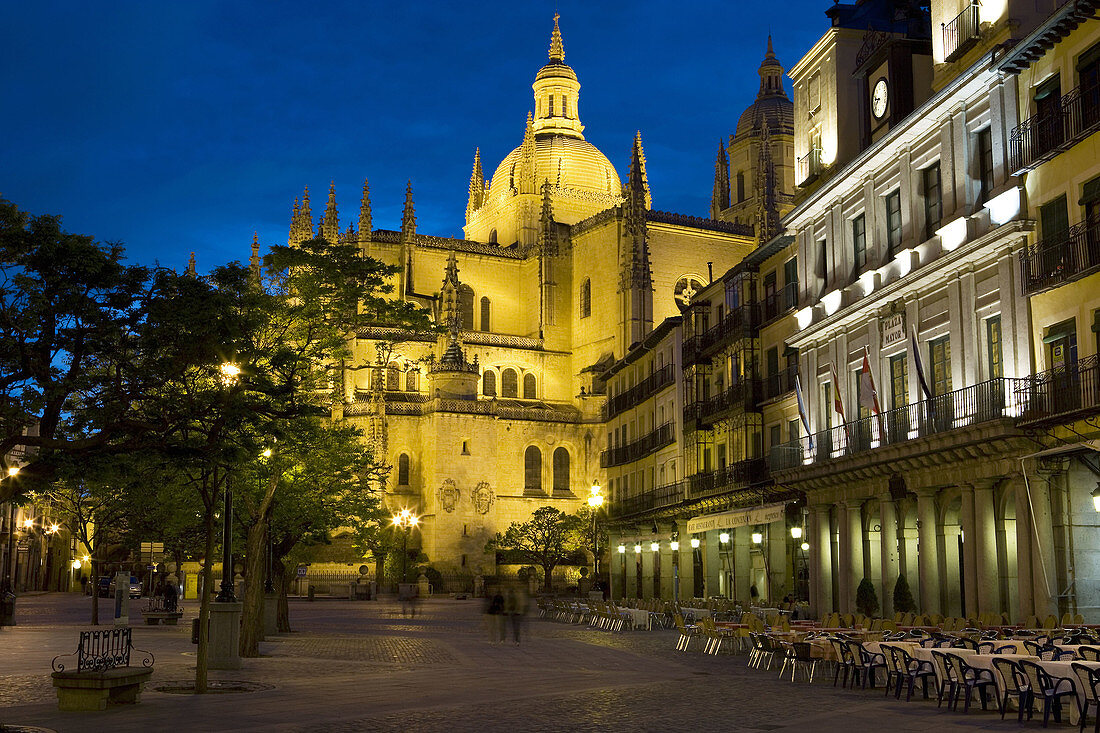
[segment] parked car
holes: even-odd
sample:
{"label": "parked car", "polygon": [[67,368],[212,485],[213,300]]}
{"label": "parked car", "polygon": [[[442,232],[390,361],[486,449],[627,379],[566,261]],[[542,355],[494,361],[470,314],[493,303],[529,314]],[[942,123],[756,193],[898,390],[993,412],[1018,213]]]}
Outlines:
{"label": "parked car", "polygon": [[[136,576],[130,576],[129,585],[129,598],[139,598],[142,596],[143,590],[142,584]],[[108,591],[107,596],[110,597],[114,596],[116,588],[116,583],[113,577],[109,581]]]}
{"label": "parked car", "polygon": [[97,587],[97,592],[100,598],[109,597],[113,591],[113,579],[109,576],[102,576],[98,578]]}

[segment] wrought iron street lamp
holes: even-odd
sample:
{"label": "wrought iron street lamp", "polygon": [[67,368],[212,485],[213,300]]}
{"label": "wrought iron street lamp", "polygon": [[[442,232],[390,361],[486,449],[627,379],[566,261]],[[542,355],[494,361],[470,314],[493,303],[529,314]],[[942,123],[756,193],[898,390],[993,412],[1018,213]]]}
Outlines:
{"label": "wrought iron street lamp", "polygon": [[[223,525],[223,543],[222,576],[220,591],[214,601],[231,603],[236,602],[233,580],[232,527],[232,491],[227,481],[224,490]],[[232,387],[237,383],[241,370],[239,366],[230,362],[220,364],[219,371],[222,384],[226,387]]]}
{"label": "wrought iron street lamp", "polygon": [[590,507],[592,533],[593,541],[593,574],[597,579],[599,575],[599,540],[597,515],[604,502],[604,498],[601,492],[601,487],[598,480],[594,480],[590,489],[590,493],[587,501]]}

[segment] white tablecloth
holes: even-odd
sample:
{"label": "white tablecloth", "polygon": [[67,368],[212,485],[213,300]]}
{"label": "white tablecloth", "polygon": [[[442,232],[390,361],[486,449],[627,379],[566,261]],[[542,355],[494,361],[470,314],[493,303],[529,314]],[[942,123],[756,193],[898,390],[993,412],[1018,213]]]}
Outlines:
{"label": "white tablecloth", "polygon": [[[1074,662],[1068,661],[1041,661],[1037,663],[1046,671],[1054,677],[1069,678],[1073,681],[1077,694],[1079,702],[1084,702],[1086,695],[1081,682],[1072,668]],[[1077,723],[1079,713],[1077,706],[1069,705],[1069,715],[1071,723]],[[1100,669],[1100,662],[1076,662],[1093,669]],[[1063,710],[1068,706],[1063,705]]]}
{"label": "white tablecloth", "polygon": [[699,608],[681,607],[681,610],[686,617],[689,613],[695,619],[697,620],[701,618],[709,618],[711,615],[711,610],[704,608]]}
{"label": "white tablecloth", "polygon": [[619,608],[620,613],[631,616],[631,623],[633,628],[650,628],[650,613],[648,610],[624,608]]}

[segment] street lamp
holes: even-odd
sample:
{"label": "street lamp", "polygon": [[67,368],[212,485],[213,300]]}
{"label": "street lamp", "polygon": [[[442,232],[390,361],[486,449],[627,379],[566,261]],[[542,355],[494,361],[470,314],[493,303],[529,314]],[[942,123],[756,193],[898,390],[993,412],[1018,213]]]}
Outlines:
{"label": "street lamp", "polygon": [[798,526],[795,526],[790,528],[791,537],[796,540],[801,538],[803,534],[802,528]]}
{"label": "street lamp", "polygon": [[690,544],[693,549],[698,549],[700,546],[700,540],[696,537],[692,537],[690,540]]}
{"label": "street lamp", "polygon": [[402,573],[400,582],[404,583],[406,581],[407,563],[407,543],[409,534],[412,528],[417,527],[420,519],[409,510],[405,508],[398,513],[392,516],[392,522],[395,527],[401,527],[404,531],[403,538],[402,561]]}
{"label": "street lamp", "polygon": [[604,500],[598,480],[594,480],[590,489],[590,494],[587,500],[591,510],[591,518],[593,542],[593,575],[598,578],[599,572],[599,556],[597,515],[603,504]]}
{"label": "street lamp", "polygon": [[[226,482],[224,490],[222,575],[220,591],[214,601],[230,603],[236,602],[233,580],[232,531],[232,493],[229,483]],[[240,367],[230,362],[224,362],[219,368],[222,384],[226,387],[230,387],[236,384],[241,371]]]}

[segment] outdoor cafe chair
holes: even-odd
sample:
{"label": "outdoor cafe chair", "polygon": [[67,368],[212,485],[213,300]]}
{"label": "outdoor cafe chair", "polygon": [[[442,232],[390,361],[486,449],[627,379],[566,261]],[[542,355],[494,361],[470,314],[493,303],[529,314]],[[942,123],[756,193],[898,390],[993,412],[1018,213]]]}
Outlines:
{"label": "outdoor cafe chair", "polygon": [[[847,644],[854,662],[853,670],[858,676],[858,681],[864,689],[870,684],[871,689],[875,688],[875,672],[879,669],[886,670],[886,663],[885,656],[881,653],[873,653],[868,651],[861,642],[848,640]],[[853,687],[857,682],[857,678],[853,675]]]}
{"label": "outdoor cafe chair", "polygon": [[996,698],[996,684],[993,674],[990,670],[974,667],[968,664],[962,656],[947,651],[944,655],[947,663],[952,670],[956,682],[954,692],[954,699],[951,708],[957,711],[958,698],[960,693],[965,689],[964,714],[968,712],[971,699],[974,690],[978,691],[983,710],[987,710],[987,688],[992,687]]}
{"label": "outdoor cafe chair", "polygon": [[976,647],[979,654],[990,654],[994,653],[995,644],[991,641],[983,641],[978,643]]}
{"label": "outdoor cafe chair", "polygon": [[845,641],[838,638],[829,639],[837,658],[834,676],[834,688],[843,673],[841,684],[842,687],[847,687],[849,675],[853,673],[853,685],[854,683],[854,665],[851,653],[848,649]]}
{"label": "outdoor cafe chair", "polygon": [[1013,654],[1017,652],[1016,646],[1012,644],[1005,644],[994,648],[992,654]]}
{"label": "outdoor cafe chair", "polygon": [[[801,667],[805,674],[807,683],[812,683],[818,659],[812,656],[812,645],[806,642],[794,642],[789,645],[784,665],[790,664],[792,684],[794,682],[797,669]],[[782,678],[782,669],[779,677]]]}
{"label": "outdoor cafe chair", "polygon": [[978,650],[978,643],[972,639],[965,637],[954,637],[952,640],[952,647],[957,648],[961,648],[972,649],[976,651]]}
{"label": "outdoor cafe chair", "polygon": [[939,662],[935,665],[942,670],[937,697],[937,707],[941,707],[945,698],[948,703],[948,709],[951,709],[951,702],[957,691],[959,683],[953,667],[948,661],[946,657],[947,652],[937,649],[931,652],[934,660]]}
{"label": "outdoor cafe chair", "polygon": [[1061,722],[1061,698],[1069,696],[1076,702],[1077,696],[1076,687],[1073,679],[1053,676],[1037,663],[1029,660],[1020,660],[1019,664],[1029,679],[1034,699],[1038,700],[1041,696],[1043,703],[1044,727],[1047,727],[1050,715],[1052,711],[1056,722]]}
{"label": "outdoor cafe chair", "polygon": [[675,624],[679,632],[679,637],[675,648],[679,651],[687,651],[692,637],[698,634],[698,628],[693,624],[686,624],[682,615],[676,614],[674,617]]}
{"label": "outdoor cafe chair", "polygon": [[1077,651],[1082,660],[1087,661],[1100,661],[1100,648],[1093,646],[1083,646]]}
{"label": "outdoor cafe chair", "polygon": [[1018,707],[1018,722],[1023,722],[1025,710],[1029,721],[1032,716],[1032,705],[1033,694],[1031,680],[1015,660],[1001,658],[993,658],[993,666],[1003,679],[1004,693],[999,703],[1002,721],[1008,708],[1008,701],[1015,695]]}
{"label": "outdoor cafe chair", "polygon": [[897,690],[897,696],[900,696],[900,690],[905,671],[900,665],[899,661],[894,653],[895,649],[891,646],[882,646],[882,654],[884,658],[886,666],[885,667],[886,677],[884,685],[885,691],[884,696],[888,696],[892,690]]}
{"label": "outdoor cafe chair", "polygon": [[1094,733],[1100,733],[1100,671],[1075,661],[1071,666],[1083,691],[1079,706],[1079,730],[1083,730],[1085,725],[1089,707],[1096,707],[1097,711],[1095,715]]}
{"label": "outdoor cafe chair", "polygon": [[[930,679],[935,685],[936,677],[936,671],[934,665],[926,660],[914,659],[904,648],[898,647],[891,648],[901,669],[905,670],[905,675],[908,681],[907,702],[911,700],[917,681],[921,682],[924,700],[929,698],[928,684]],[[900,685],[896,696],[900,697]]]}

